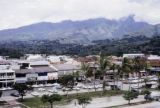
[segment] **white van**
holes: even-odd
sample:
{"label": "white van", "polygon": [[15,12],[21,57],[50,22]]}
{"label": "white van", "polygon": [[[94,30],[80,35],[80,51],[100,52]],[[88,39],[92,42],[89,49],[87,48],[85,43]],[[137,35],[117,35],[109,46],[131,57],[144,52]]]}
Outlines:
{"label": "white van", "polygon": [[160,92],[156,91],[152,91],[150,95],[151,99],[158,101],[160,100]]}

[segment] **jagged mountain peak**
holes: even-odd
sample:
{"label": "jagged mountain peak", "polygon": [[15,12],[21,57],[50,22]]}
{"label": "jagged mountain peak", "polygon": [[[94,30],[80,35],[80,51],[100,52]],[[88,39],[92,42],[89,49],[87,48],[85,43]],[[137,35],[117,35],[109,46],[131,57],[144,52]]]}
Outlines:
{"label": "jagged mountain peak", "polygon": [[98,18],[85,20],[79,21],[66,20],[59,22],[55,23],[49,22],[42,22],[29,25],[17,28],[16,29],[2,30],[0,32],[1,41],[5,41],[10,40],[17,41],[21,40],[25,41],[32,40],[59,40],[64,43],[81,43],[81,44],[85,43],[89,43],[95,40],[112,39],[118,38],[122,38],[125,35],[140,35],[151,36],[155,33],[155,29],[154,25],[151,25],[145,22],[138,22],[134,20],[134,16],[132,15],[127,17],[116,20],[102,18]]}

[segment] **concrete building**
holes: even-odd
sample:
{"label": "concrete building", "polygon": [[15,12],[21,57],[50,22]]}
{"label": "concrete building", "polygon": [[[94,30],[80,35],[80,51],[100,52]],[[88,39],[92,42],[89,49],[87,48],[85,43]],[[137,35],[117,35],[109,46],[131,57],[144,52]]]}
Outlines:
{"label": "concrete building", "polygon": [[9,68],[9,66],[3,66],[3,69],[1,65],[0,70],[0,88],[3,87],[11,87],[15,82],[15,71]]}
{"label": "concrete building", "polygon": [[137,57],[144,57],[145,55],[141,53],[139,54],[123,54],[123,58],[132,58],[130,59]]}
{"label": "concrete building", "polygon": [[53,81],[58,79],[58,74],[56,70],[48,66],[49,67],[45,66],[44,67],[42,66],[40,67],[33,67],[29,69],[23,69],[15,70],[16,74],[15,72],[16,76],[16,83],[24,83],[39,84],[46,84]]}
{"label": "concrete building", "polygon": [[160,68],[160,56],[154,55],[150,55],[150,57],[149,55],[147,59],[149,63],[152,68]]}
{"label": "concrete building", "polygon": [[81,67],[80,69],[80,66],[75,65],[71,64],[55,64],[57,65],[52,65],[56,71],[57,71],[59,76],[65,75],[68,74],[72,74],[74,72],[80,71]]}

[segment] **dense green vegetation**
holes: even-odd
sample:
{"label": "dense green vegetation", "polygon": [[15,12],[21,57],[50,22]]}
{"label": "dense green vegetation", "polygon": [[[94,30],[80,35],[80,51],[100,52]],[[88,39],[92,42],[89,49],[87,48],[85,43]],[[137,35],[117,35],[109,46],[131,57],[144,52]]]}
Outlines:
{"label": "dense green vegetation", "polygon": [[138,36],[134,37],[126,37],[122,39],[112,40],[104,40],[94,41],[93,44],[88,45],[72,44],[62,44],[58,41],[46,40],[18,41],[2,42],[0,44],[0,55],[3,55],[17,58],[24,54],[32,53],[51,54],[57,54],[57,55],[61,54],[78,55],[83,56],[91,54],[99,54],[100,51],[104,51],[102,52],[109,55],[111,55],[111,54],[120,56],[121,55],[124,53],[150,53],[160,55],[160,50],[159,52],[160,46],[160,36],[158,36],[150,38],[143,36]]}

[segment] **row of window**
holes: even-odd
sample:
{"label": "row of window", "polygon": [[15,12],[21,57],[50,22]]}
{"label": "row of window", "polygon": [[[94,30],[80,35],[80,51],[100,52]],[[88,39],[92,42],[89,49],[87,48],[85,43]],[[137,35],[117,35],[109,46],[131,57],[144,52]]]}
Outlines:
{"label": "row of window", "polygon": [[[43,72],[45,73],[38,73],[38,76],[47,76],[47,72]],[[16,77],[26,77],[26,74],[16,74]]]}

